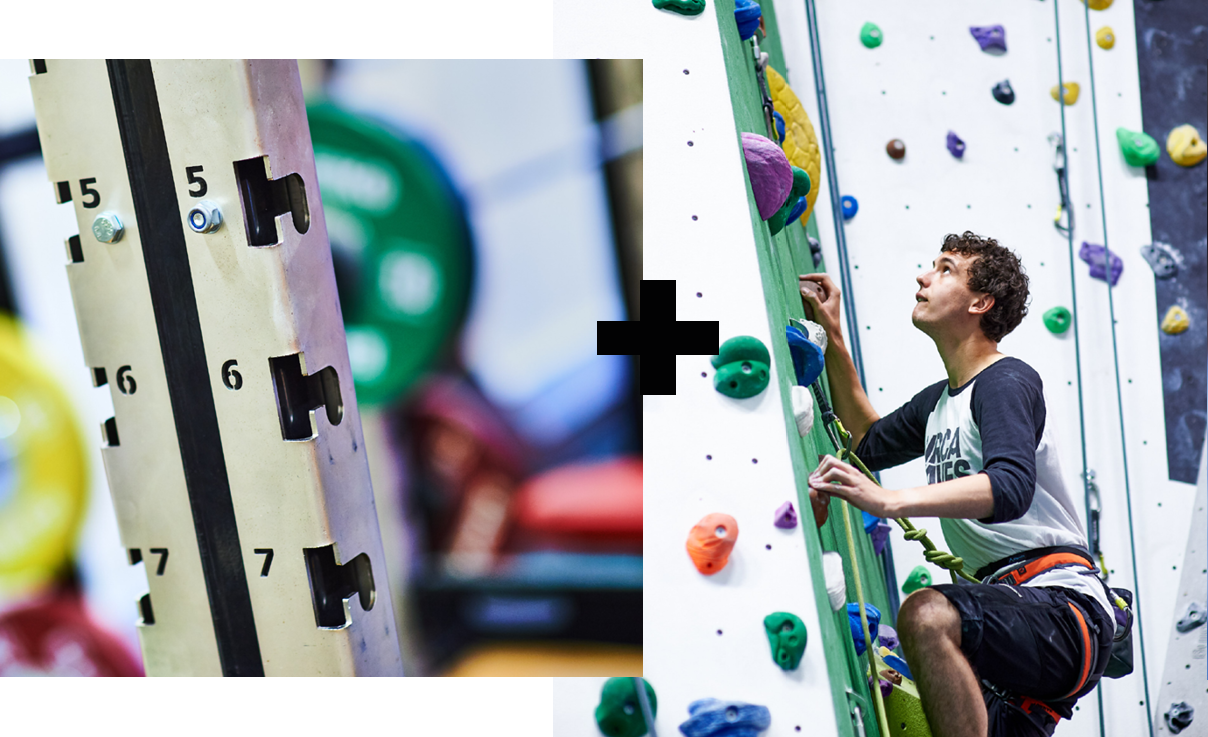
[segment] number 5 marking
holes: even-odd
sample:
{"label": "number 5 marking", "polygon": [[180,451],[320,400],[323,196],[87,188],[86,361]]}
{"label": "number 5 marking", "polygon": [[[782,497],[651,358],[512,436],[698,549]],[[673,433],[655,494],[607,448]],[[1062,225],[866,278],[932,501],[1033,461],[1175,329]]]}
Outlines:
{"label": "number 5 marking", "polygon": [[195,175],[203,170],[203,166],[191,166],[185,168],[187,179],[189,184],[198,184],[197,190],[189,190],[188,194],[193,197],[201,197],[205,195],[208,188],[204,178]]}
{"label": "number 5 marking", "polygon": [[266,555],[260,576],[263,577],[267,577],[273,558],[273,550],[271,549],[257,548],[259,549],[254,549],[254,554],[260,555],[262,554]]}

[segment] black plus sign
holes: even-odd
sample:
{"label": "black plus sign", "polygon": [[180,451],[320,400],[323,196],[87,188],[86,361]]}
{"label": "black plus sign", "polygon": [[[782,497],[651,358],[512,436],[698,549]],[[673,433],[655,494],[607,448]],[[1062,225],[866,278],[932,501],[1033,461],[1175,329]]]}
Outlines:
{"label": "black plus sign", "polygon": [[645,319],[640,321],[597,321],[597,355],[635,355],[644,360],[640,377],[642,394],[675,394],[674,356],[679,355],[716,355],[719,351],[719,323],[715,321],[679,321],[675,319],[675,280],[642,280],[640,290],[642,306],[645,312]]}

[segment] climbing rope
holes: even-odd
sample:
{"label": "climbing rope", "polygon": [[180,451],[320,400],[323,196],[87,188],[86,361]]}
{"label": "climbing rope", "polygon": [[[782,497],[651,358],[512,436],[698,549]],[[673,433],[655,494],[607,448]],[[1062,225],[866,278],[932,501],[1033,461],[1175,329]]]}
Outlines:
{"label": "climbing rope", "polygon": [[865,646],[865,650],[868,657],[872,679],[871,689],[874,702],[874,709],[882,737],[890,735],[883,697],[878,683],[879,675],[876,659],[875,648],[868,623],[866,608],[859,567],[856,563],[856,553],[849,508],[847,500],[841,500],[848,552],[851,560],[859,610],[859,614]]}

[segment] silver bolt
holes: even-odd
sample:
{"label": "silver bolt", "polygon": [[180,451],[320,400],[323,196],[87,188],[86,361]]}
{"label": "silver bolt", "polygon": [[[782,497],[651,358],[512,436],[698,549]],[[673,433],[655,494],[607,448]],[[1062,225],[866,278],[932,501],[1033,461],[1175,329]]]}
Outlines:
{"label": "silver bolt", "polygon": [[92,230],[97,240],[101,242],[110,243],[114,243],[120,240],[124,231],[124,227],[118,217],[113,212],[105,211],[96,216],[92,225]]}
{"label": "silver bolt", "polygon": [[215,231],[222,225],[222,216],[218,207],[213,201],[203,200],[195,205],[189,212],[187,218],[190,228],[198,233],[210,233]]}

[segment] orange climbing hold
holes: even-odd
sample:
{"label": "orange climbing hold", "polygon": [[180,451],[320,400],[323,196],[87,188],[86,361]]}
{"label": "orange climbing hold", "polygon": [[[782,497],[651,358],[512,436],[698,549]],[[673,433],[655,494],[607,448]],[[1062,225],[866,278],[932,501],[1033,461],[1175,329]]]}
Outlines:
{"label": "orange climbing hold", "polygon": [[738,535],[738,528],[736,520],[727,514],[713,513],[704,517],[692,528],[687,541],[687,550],[697,569],[703,574],[712,575],[720,571],[725,567]]}

